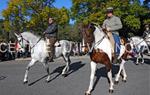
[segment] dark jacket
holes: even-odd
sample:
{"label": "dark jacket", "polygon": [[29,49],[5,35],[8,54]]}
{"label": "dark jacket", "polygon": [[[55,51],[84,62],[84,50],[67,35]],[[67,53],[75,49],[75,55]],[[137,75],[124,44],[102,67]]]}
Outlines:
{"label": "dark jacket", "polygon": [[45,37],[49,38],[52,37],[57,37],[58,27],[56,23],[53,23],[49,25],[45,32]]}
{"label": "dark jacket", "polygon": [[150,35],[150,30],[145,30],[142,37],[145,38],[149,33]]}

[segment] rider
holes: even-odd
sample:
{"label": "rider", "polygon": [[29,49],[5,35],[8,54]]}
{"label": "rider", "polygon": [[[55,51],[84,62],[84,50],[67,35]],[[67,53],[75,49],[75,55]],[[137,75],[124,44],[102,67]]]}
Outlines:
{"label": "rider", "polygon": [[45,34],[46,40],[48,47],[49,61],[52,62],[53,62],[54,54],[55,53],[55,49],[54,45],[57,39],[58,26],[57,25],[55,21],[55,20],[51,17],[48,18],[48,23],[49,23],[48,27],[44,33],[43,32],[44,36]]}
{"label": "rider", "polygon": [[143,34],[143,38],[145,38],[149,33],[150,35],[150,31],[148,23],[147,25],[146,23],[145,28],[146,29]]}
{"label": "rider", "polygon": [[112,45],[112,54],[115,59],[115,50],[114,52],[115,48],[115,43],[112,33],[119,35],[118,29],[119,31],[122,27],[122,24],[120,18],[114,15],[113,14],[113,7],[108,7],[107,10],[107,17],[104,21],[102,26],[103,30],[106,30],[106,34],[107,34],[110,41]]}

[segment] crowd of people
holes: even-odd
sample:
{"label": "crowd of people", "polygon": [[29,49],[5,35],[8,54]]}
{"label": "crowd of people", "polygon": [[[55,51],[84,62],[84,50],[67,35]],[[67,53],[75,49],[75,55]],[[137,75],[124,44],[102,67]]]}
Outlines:
{"label": "crowd of people", "polygon": [[0,42],[0,59],[1,61],[14,60],[14,59],[23,57],[26,58],[24,57],[29,57],[30,55],[30,51],[28,49],[28,45],[24,47],[21,47],[19,43],[19,42],[12,40],[11,40],[7,43],[3,41]]}

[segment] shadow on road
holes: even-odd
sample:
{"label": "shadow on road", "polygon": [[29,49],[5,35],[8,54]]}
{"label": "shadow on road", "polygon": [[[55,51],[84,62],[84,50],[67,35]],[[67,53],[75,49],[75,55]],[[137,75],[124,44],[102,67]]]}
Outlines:
{"label": "shadow on road", "polygon": [[[146,64],[150,65],[150,59],[148,58],[144,58],[144,64]],[[129,60],[133,61],[134,64],[136,64],[136,58],[130,58]]]}
{"label": "shadow on road", "polygon": [[69,75],[77,71],[82,68],[85,64],[80,61],[78,62],[76,62],[70,65],[70,70],[68,74]]}
{"label": "shadow on road", "polygon": [[[100,79],[102,77],[106,78],[108,80],[106,67],[102,67],[98,69],[97,68],[95,76],[96,78],[93,88],[92,92],[94,90]],[[119,69],[119,65],[112,65],[112,77],[115,77],[115,74],[117,74]],[[108,82],[109,84],[109,81]]]}
{"label": "shadow on road", "polygon": [[150,65],[150,59],[146,58],[144,58],[144,63]]}
{"label": "shadow on road", "polygon": [[31,83],[29,84],[28,85],[28,86],[32,86],[33,85],[39,81],[45,78],[46,77],[48,76],[46,75],[44,75],[44,76]]}
{"label": "shadow on road", "polygon": [[4,80],[6,77],[7,76],[0,76],[0,80]]}
{"label": "shadow on road", "polygon": [[[67,75],[67,76],[75,72],[84,66],[86,64],[84,64],[80,61],[78,62],[77,62],[70,64],[70,69]],[[61,66],[57,68],[50,74],[58,73],[55,77],[51,79],[51,81],[55,79],[59,76],[61,75],[62,71],[63,70],[65,66]]]}
{"label": "shadow on road", "polygon": [[[75,72],[84,66],[86,64],[83,64],[80,60],[79,62],[75,62],[70,65],[70,70],[68,74],[67,75],[67,76]],[[62,71],[65,66],[61,66],[57,68],[51,73],[51,75],[57,73],[58,73],[55,77],[51,78],[51,80],[49,82],[53,81],[55,79],[59,76],[61,75]],[[46,75],[44,75],[44,76],[40,78],[29,84],[27,85],[31,86],[38,82],[39,81],[45,78],[46,77],[48,76]]]}

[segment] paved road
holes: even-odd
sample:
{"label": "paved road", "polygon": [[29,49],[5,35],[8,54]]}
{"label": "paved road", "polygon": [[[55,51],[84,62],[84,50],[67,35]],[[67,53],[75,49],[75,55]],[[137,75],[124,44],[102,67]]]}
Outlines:
{"label": "paved road", "polygon": [[[89,83],[90,69],[90,64],[89,66],[90,59],[87,57],[73,57],[72,60],[71,69],[69,75],[65,78],[60,75],[62,69],[64,65],[62,59],[60,58],[55,60],[55,62],[49,64],[51,74],[52,72],[51,82],[47,83],[45,82],[46,76],[45,78],[46,72],[43,66],[42,65],[38,63],[32,68],[31,69],[29,75],[29,85],[25,85],[22,83],[24,75],[25,69],[29,61],[30,60],[20,60],[12,61],[0,62],[0,95],[84,95],[84,91],[88,88]],[[118,85],[115,85],[115,90],[113,94],[111,95],[150,95],[150,59],[147,57],[144,65],[134,65],[132,61],[128,61],[125,65],[128,76],[127,83],[124,83],[120,81]],[[96,78],[97,82],[93,92],[92,91],[92,95],[109,95],[108,90],[108,86],[105,69],[103,65],[98,65],[97,68]],[[116,64],[114,67],[113,65],[113,74],[114,76],[116,72],[118,68]]]}

